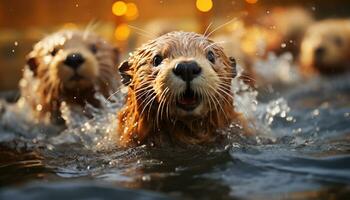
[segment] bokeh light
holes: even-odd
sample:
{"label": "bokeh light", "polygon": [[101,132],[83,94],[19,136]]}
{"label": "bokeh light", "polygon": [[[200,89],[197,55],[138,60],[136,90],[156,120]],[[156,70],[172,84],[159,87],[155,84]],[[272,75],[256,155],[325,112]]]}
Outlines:
{"label": "bokeh light", "polygon": [[121,16],[125,14],[127,11],[127,6],[125,2],[121,1],[116,1],[112,6],[112,10],[113,14],[117,16]]}
{"label": "bokeh light", "polygon": [[258,0],[246,0],[246,2],[250,4],[254,4],[258,2]]}
{"label": "bokeh light", "polygon": [[118,25],[115,30],[114,35],[116,39],[116,40],[123,41],[127,40],[130,34],[130,29],[128,25],[129,24],[124,23],[119,25]]}
{"label": "bokeh light", "polygon": [[197,0],[196,3],[196,5],[197,9],[203,12],[207,12],[210,11],[213,5],[212,0]]}
{"label": "bokeh light", "polygon": [[77,24],[69,22],[70,23],[67,23],[63,24],[62,28],[64,29],[68,29],[73,30],[78,29],[78,28]]}
{"label": "bokeh light", "polygon": [[128,3],[126,4],[127,10],[127,12],[125,14],[126,19],[129,20],[135,20],[138,16],[139,14],[137,6],[135,3]]}

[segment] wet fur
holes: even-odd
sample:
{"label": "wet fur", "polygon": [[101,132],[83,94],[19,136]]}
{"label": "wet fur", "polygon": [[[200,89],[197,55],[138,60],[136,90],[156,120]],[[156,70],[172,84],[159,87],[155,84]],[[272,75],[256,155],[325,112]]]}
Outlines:
{"label": "wet fur", "polygon": [[[61,31],[48,36],[37,43],[27,57],[27,64],[24,69],[23,77],[20,83],[21,96],[29,105],[33,111],[36,118],[43,121],[49,121],[55,123],[62,123],[60,111],[60,107],[63,101],[69,106],[79,107],[82,112],[84,107],[87,103],[96,107],[100,107],[100,102],[95,97],[95,93],[100,93],[106,97],[115,92],[119,84],[118,81],[119,77],[116,72],[116,67],[119,61],[119,53],[117,49],[92,33],[76,31]],[[89,61],[91,65],[97,67],[97,72],[98,76],[93,80],[84,80],[85,88],[74,87],[70,88],[66,88],[60,75],[59,68],[64,68],[61,63],[55,63],[54,57],[47,61],[45,59],[50,59],[50,53],[56,48],[61,48],[62,54],[70,48],[75,48],[75,46],[69,47],[64,47],[66,39],[81,46],[78,52],[84,51],[85,55],[90,57]],[[93,44],[97,46],[97,51],[95,54],[88,52],[88,46]],[[94,70],[92,67],[85,73],[93,73],[89,71]]]}
{"label": "wet fur", "polygon": [[[223,49],[202,35],[188,32],[171,32],[151,41],[135,51],[129,59],[121,64],[119,68],[124,84],[128,85],[128,91],[125,105],[118,114],[118,128],[119,140],[118,142],[120,146],[133,146],[146,143],[159,144],[163,144],[167,142],[178,144],[203,144],[212,142],[218,139],[217,129],[224,128],[233,122],[237,123],[241,123],[242,119],[240,114],[234,111],[233,102],[233,95],[230,88],[232,78],[236,75],[234,60],[230,60],[223,52]],[[195,59],[202,66],[206,64],[204,49],[211,49],[216,56],[217,61],[205,72],[208,84],[220,88],[220,93],[216,93],[209,88],[201,93],[211,94],[202,96],[203,102],[206,101],[207,111],[203,113],[196,113],[201,116],[182,116],[174,111],[176,99],[179,95],[177,90],[171,90],[167,87],[177,88],[170,85],[176,84],[177,80],[169,75],[173,62],[190,57]],[[164,56],[164,64],[159,68],[152,66],[152,58],[159,53]]]}

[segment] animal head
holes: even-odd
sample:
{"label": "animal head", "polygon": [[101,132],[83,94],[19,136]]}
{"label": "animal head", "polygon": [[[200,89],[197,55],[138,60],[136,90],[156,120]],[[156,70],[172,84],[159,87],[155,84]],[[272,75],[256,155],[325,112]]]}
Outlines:
{"label": "animal head", "polygon": [[322,74],[328,74],[338,73],[343,71],[349,69],[350,61],[350,20],[326,20],[315,24],[309,28],[303,40],[301,48],[301,64],[305,69],[310,71],[313,70],[318,72]]}
{"label": "animal head", "polygon": [[[120,65],[119,70],[122,77],[122,82],[129,87],[127,104],[127,109],[121,112],[121,118],[131,118],[137,121],[146,121],[152,125],[147,125],[148,129],[161,129],[161,126],[165,124],[169,127],[169,123],[178,124],[189,132],[204,132],[211,127],[219,127],[226,124],[232,120],[233,104],[233,95],[231,91],[231,81],[236,75],[236,64],[234,60],[229,58],[223,53],[223,49],[209,39],[202,35],[190,32],[170,32],[144,45],[140,48],[126,61]],[[140,131],[135,130],[140,134],[144,134],[148,132],[139,122],[138,127]],[[133,117],[127,115],[131,113],[130,108],[134,108]],[[133,134],[132,131],[128,134]]]}
{"label": "animal head", "polygon": [[22,95],[34,104],[33,106],[38,106],[49,112],[58,109],[60,102],[64,100],[69,103],[84,104],[87,102],[94,104],[94,93],[99,92],[106,96],[115,91],[116,89],[118,77],[116,71],[116,67],[119,60],[119,53],[117,49],[99,37],[89,32],[71,31],[60,31],[46,37],[37,43],[27,57],[27,64],[24,71],[24,77],[20,84]]}

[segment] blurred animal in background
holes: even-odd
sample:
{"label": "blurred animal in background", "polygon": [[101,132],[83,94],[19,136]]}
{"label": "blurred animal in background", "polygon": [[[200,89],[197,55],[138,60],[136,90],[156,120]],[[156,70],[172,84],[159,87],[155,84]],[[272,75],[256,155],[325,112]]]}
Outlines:
{"label": "blurred animal in background", "polygon": [[278,55],[285,52],[291,52],[294,58],[298,58],[301,41],[308,27],[314,23],[314,18],[311,12],[301,7],[275,7],[270,10],[265,11],[261,16],[257,18],[257,23],[261,25],[261,26],[274,32],[275,35],[278,35],[278,41],[274,41],[274,43],[268,44],[266,50],[267,52],[271,51],[276,53]]}
{"label": "blurred animal in background", "polygon": [[309,28],[302,42],[301,48],[300,65],[300,69],[303,74],[307,77],[316,74],[320,74],[325,76],[339,74],[350,70],[350,19],[328,19],[316,23]]}
{"label": "blurred animal in background", "polygon": [[[253,20],[248,20],[249,22],[243,19],[234,21],[228,25],[226,29],[218,31],[213,38],[214,41],[221,43],[224,49],[227,54],[235,56],[239,65],[243,67],[244,71],[242,78],[243,78],[245,82],[254,87],[268,83],[284,80],[283,77],[277,77],[282,75],[270,75],[274,72],[279,73],[284,70],[283,74],[285,74],[286,69],[281,70],[267,69],[259,69],[267,65],[261,65],[260,62],[269,59],[269,55],[272,53],[274,55],[279,56],[285,53],[291,53],[293,57],[289,60],[294,60],[298,57],[299,53],[300,44],[306,30],[314,21],[314,20],[310,12],[300,7],[276,7],[267,11],[265,9]],[[269,71],[272,73],[264,74],[265,72]],[[263,75],[259,72],[264,72]]]}
{"label": "blurred animal in background", "polygon": [[252,67],[256,61],[265,57],[267,47],[266,45],[274,43],[278,41],[273,33],[273,31],[254,25],[249,26],[245,24],[243,20],[236,20],[226,26],[227,28],[219,31],[211,38],[223,47],[226,54],[231,55],[236,58],[237,64],[244,69],[243,76],[241,77],[248,85],[255,86],[255,74]]}
{"label": "blurred animal in background", "polygon": [[27,64],[23,71],[23,77],[20,82],[21,97],[19,101],[28,104],[35,115],[38,119],[59,124],[63,122],[61,115],[60,108],[64,102],[67,105],[84,114],[84,105],[89,104],[95,107],[100,107],[100,102],[95,95],[100,94],[107,97],[117,90],[119,84],[119,80],[116,68],[119,61],[119,53],[118,49],[105,41],[98,36],[88,31],[78,31],[62,30],[46,37],[34,45],[33,50],[27,55]]}
{"label": "blurred animal in background", "polygon": [[234,109],[231,81],[237,76],[235,59],[227,57],[222,48],[205,36],[191,32],[170,32],[145,44],[136,50],[129,59],[121,64],[119,68],[123,83],[129,87],[125,106],[121,110],[118,115],[119,126],[118,130],[120,146],[131,146],[147,143],[159,145],[169,142],[177,144],[204,144],[216,141],[221,136],[215,130],[228,127],[231,123],[244,124],[244,121]]}

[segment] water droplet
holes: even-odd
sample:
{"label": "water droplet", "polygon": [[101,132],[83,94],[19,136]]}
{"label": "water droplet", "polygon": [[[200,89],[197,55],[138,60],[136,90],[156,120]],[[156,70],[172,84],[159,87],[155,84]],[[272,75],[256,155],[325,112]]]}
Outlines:
{"label": "water droplet", "polygon": [[281,48],[285,48],[286,47],[286,43],[282,43],[281,46]]}
{"label": "water droplet", "polygon": [[315,11],[317,9],[315,8],[317,7],[313,6],[311,7],[312,11]]}
{"label": "water droplet", "polygon": [[268,14],[270,14],[270,11],[268,10],[265,12]]}
{"label": "water droplet", "polygon": [[286,116],[286,111],[282,111],[280,115],[280,117],[285,118]]}
{"label": "water droplet", "polygon": [[152,178],[148,175],[144,175],[143,177],[142,175],[142,181],[150,181],[151,179]]}
{"label": "water droplet", "polygon": [[50,144],[46,145],[47,149],[51,151],[52,150],[54,149],[54,146]]}
{"label": "water droplet", "polygon": [[15,46],[18,46],[18,42],[16,40],[14,43]]}
{"label": "water droplet", "polygon": [[37,104],[36,109],[36,110],[40,112],[41,110],[42,112],[42,105],[41,104]]}

